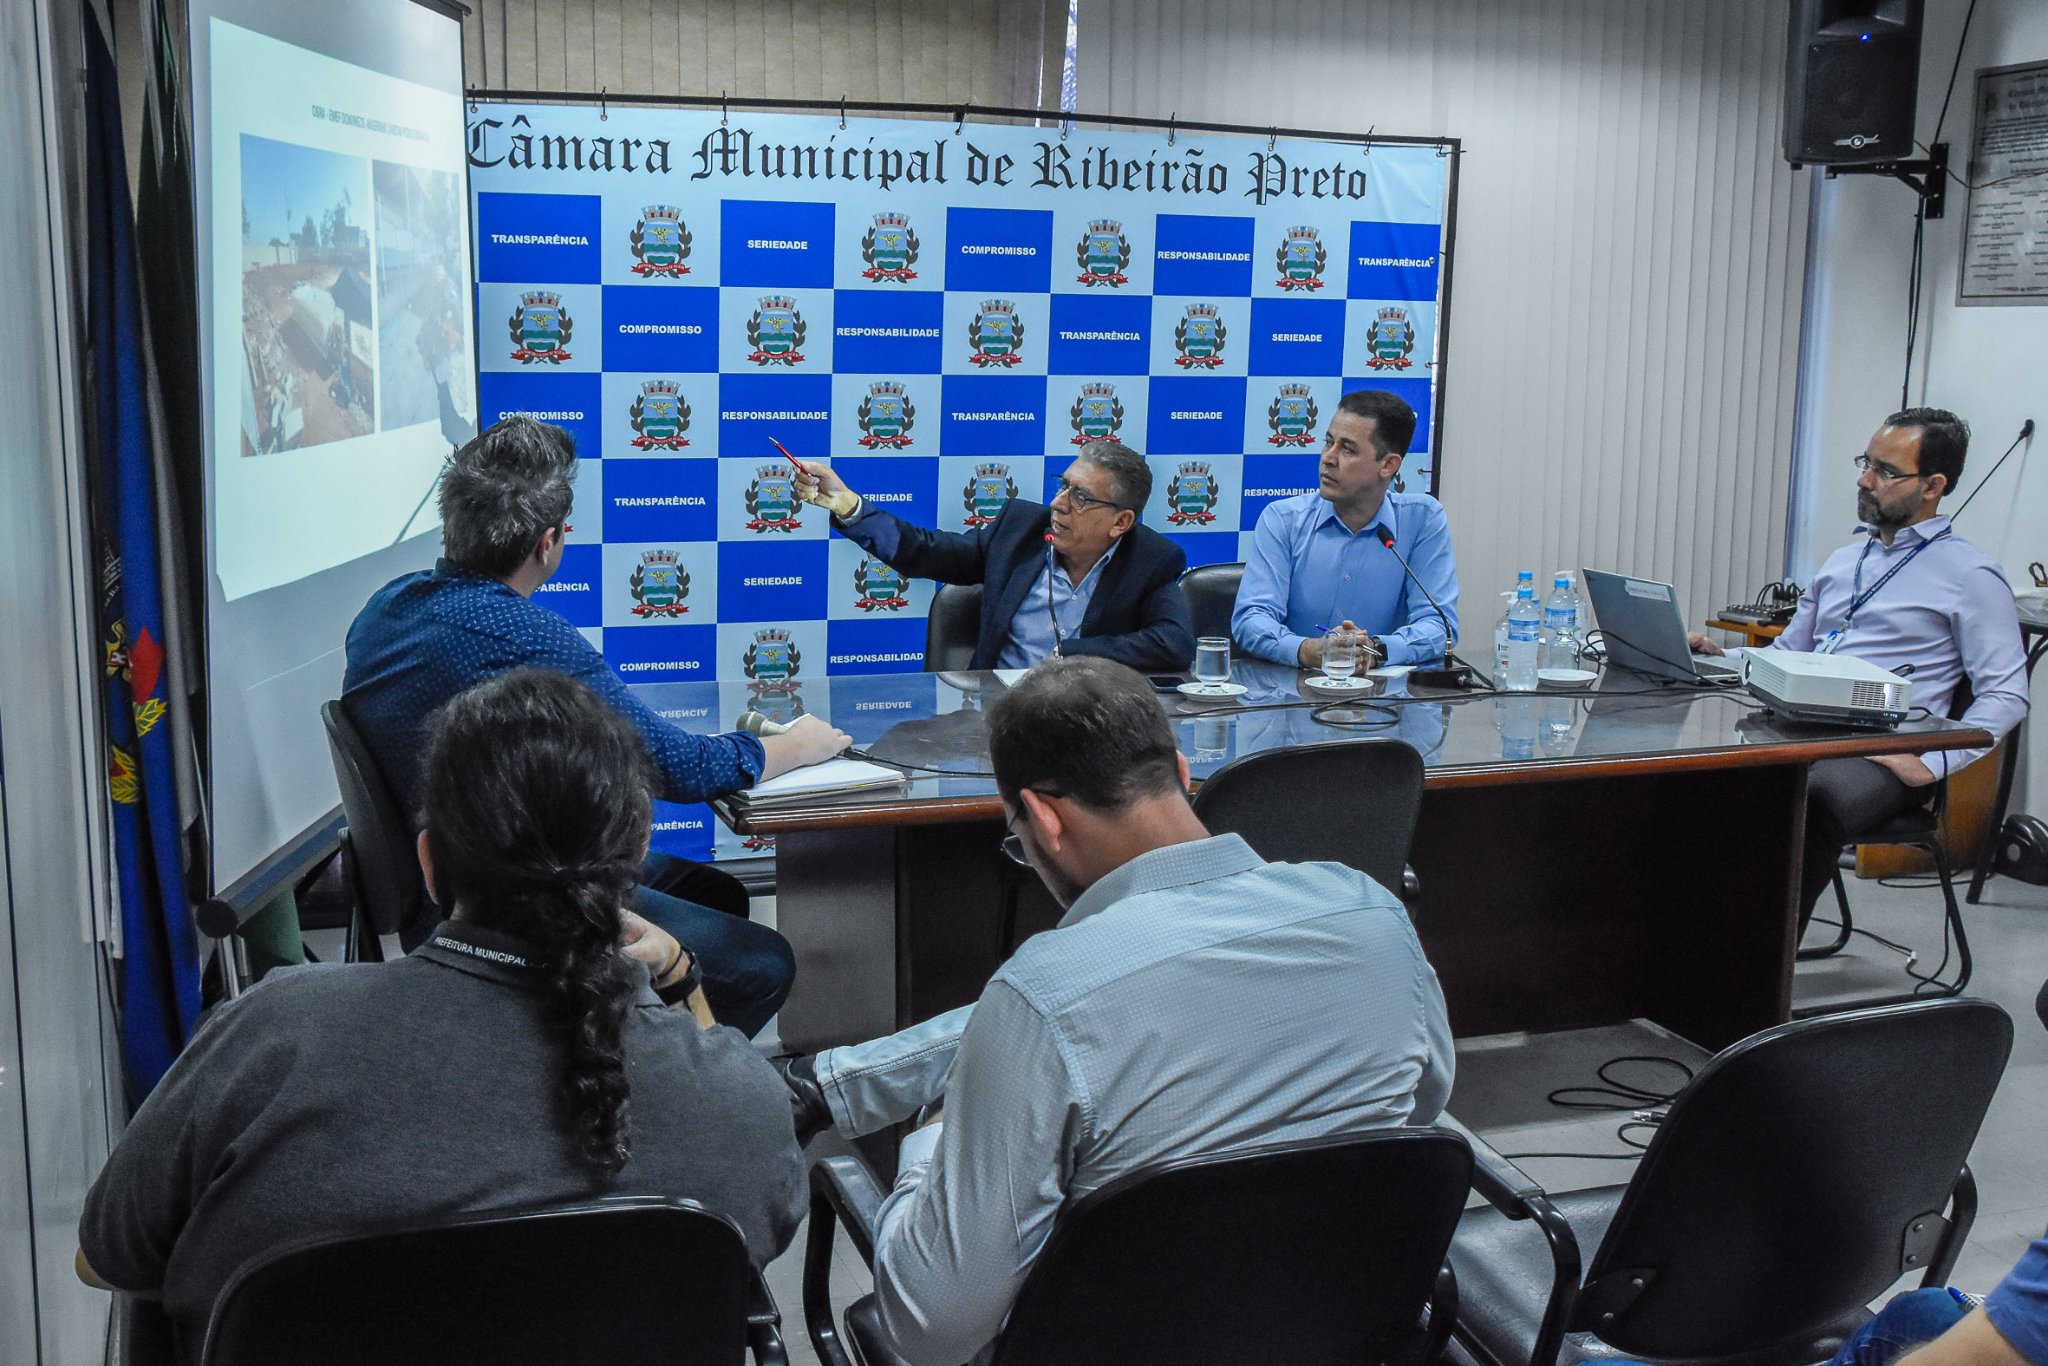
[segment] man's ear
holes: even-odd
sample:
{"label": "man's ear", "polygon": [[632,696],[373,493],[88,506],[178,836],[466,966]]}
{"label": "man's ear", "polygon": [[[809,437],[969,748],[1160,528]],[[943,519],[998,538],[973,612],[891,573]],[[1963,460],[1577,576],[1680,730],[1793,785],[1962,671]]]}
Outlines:
{"label": "man's ear", "polygon": [[1926,486],[1929,491],[1930,501],[1937,501],[1950,491],[1950,484],[1949,477],[1941,472],[1928,476]]}
{"label": "man's ear", "polygon": [[1020,804],[1029,814],[1034,824],[1037,842],[1047,850],[1058,851],[1064,836],[1066,823],[1060,808],[1055,802],[1063,799],[1050,799],[1035,790],[1025,789],[1019,795]]}
{"label": "man's ear", "polygon": [[561,528],[552,527],[543,531],[529,557],[536,563],[545,565],[555,545],[562,537]]}
{"label": "man's ear", "polygon": [[1191,774],[1189,764],[1185,753],[1176,751],[1176,762],[1181,790],[1185,792],[1189,791],[1191,787]]}
{"label": "man's ear", "polygon": [[427,896],[438,905],[435,888],[433,864],[428,833],[423,829],[416,838],[416,852],[424,880]]}
{"label": "man's ear", "polygon": [[1136,524],[1139,516],[1128,508],[1119,510],[1112,522],[1113,538],[1122,536],[1130,531]]}

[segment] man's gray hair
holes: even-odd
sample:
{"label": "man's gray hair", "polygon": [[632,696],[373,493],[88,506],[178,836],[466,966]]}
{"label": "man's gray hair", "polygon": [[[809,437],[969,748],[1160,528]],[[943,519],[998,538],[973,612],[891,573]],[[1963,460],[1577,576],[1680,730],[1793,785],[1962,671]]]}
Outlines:
{"label": "man's gray hair", "polygon": [[445,557],[458,566],[497,578],[509,576],[532,553],[543,532],[565,525],[572,505],[572,484],[578,468],[573,438],[561,428],[519,415],[500,421],[454,452],[444,466],[438,492]]}
{"label": "man's gray hair", "polygon": [[1150,467],[1142,456],[1122,443],[1112,441],[1085,447],[1077,457],[1081,462],[1107,470],[1112,480],[1112,496],[1118,506],[1141,514],[1150,497],[1153,479]]}

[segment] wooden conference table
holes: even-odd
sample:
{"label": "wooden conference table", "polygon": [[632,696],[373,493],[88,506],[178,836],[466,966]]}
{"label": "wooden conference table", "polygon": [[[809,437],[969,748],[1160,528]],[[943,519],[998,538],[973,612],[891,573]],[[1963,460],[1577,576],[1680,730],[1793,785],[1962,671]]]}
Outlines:
{"label": "wooden conference table", "polygon": [[[1984,732],[1945,721],[1913,721],[1892,732],[1795,725],[1768,715],[1744,693],[1661,686],[1616,671],[1593,693],[1520,695],[1412,694],[1398,678],[1371,705],[1325,710],[1302,700],[1296,671],[1240,660],[1234,675],[1249,691],[1230,703],[1161,696],[1197,781],[1240,754],[1364,735],[1402,739],[1424,755],[1427,782],[1411,859],[1423,892],[1414,918],[1460,1036],[1578,1027],[1646,1017],[1712,1050],[1788,1018],[1795,946],[1797,872],[1808,764],[1823,758],[1958,748],[1989,743]],[[899,790],[816,798],[765,812],[718,808],[734,830],[776,843],[778,924],[797,952],[798,983],[780,1018],[784,1045],[803,1050],[874,1037],[975,998],[997,965],[1002,811],[988,767],[982,709],[1008,684],[996,674],[834,676],[761,698],[765,710],[824,715],[874,758],[915,767],[913,779]],[[1059,912],[1033,876],[1025,873],[1019,936],[1053,925]],[[669,684],[636,689],[652,703],[674,706],[724,684]],[[1303,803],[1344,800],[1334,793],[1301,793]]]}

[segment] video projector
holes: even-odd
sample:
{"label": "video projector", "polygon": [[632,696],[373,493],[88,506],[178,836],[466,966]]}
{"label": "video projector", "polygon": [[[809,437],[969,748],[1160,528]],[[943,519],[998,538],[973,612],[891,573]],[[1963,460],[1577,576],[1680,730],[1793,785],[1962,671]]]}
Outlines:
{"label": "video projector", "polygon": [[1744,652],[1744,677],[1749,690],[1772,712],[1799,721],[1890,728],[1905,720],[1910,707],[1911,682],[1897,675],[1851,656],[1761,648]]}

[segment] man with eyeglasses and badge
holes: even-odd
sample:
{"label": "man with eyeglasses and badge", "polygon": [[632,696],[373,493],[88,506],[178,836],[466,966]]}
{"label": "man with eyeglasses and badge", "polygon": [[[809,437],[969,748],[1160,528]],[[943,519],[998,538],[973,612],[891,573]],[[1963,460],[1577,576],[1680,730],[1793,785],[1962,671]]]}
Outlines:
{"label": "man with eyeglasses and badge", "polygon": [[[1968,687],[1970,703],[1957,719],[2000,738],[2018,724],[2028,708],[2022,643],[2013,593],[1997,561],[1956,532],[1938,504],[1960,481],[1969,439],[1968,425],[1947,410],[1919,407],[1892,414],[1856,459],[1859,526],[1852,542],[1832,553],[1815,576],[1785,630],[1769,648],[1849,655],[1911,679],[1914,703],[1938,718],[1950,715],[1958,689]],[[1903,754],[1821,761],[1810,770],[1800,925],[1802,932],[1820,895],[1829,886],[1839,851],[1863,832],[1928,801],[1930,786],[1990,752],[1982,748],[1918,755]],[[1690,635],[1693,650],[1718,655],[1728,652],[1702,633]]]}
{"label": "man with eyeglasses and badge", "polygon": [[1097,655],[1145,672],[1186,669],[1194,653],[1191,619],[1177,582],[1187,563],[1180,547],[1139,521],[1153,482],[1144,457],[1118,442],[1105,442],[1088,449],[1070,464],[1050,505],[1011,497],[992,521],[964,534],[919,528],[861,499],[830,467],[810,463],[794,483],[800,497],[831,512],[834,526],[864,549],[903,573],[951,584],[984,586],[979,637],[970,668],[1026,668],[1050,656]]}

